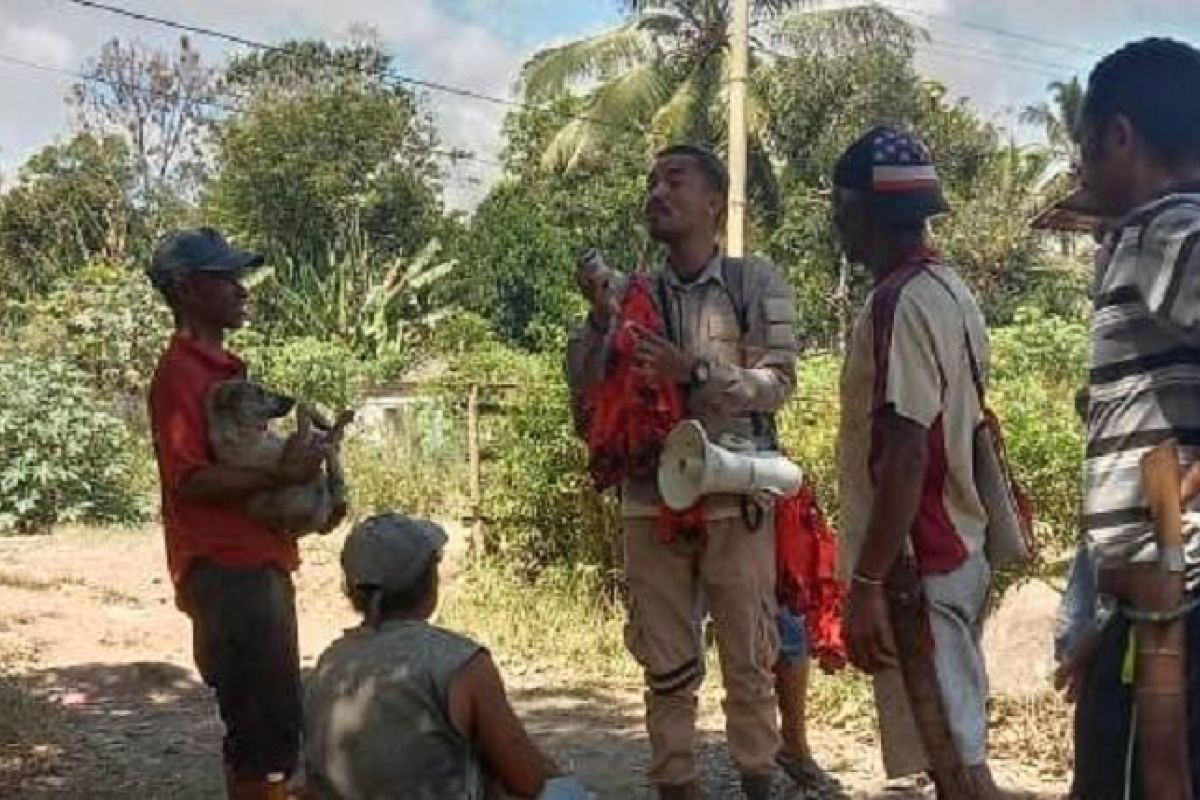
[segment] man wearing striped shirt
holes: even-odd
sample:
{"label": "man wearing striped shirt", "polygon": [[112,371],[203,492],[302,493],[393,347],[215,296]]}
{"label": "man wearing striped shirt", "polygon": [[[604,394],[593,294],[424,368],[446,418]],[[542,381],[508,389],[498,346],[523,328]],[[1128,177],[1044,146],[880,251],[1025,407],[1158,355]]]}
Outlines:
{"label": "man wearing striped shirt", "polygon": [[[1154,605],[1164,610],[1180,609],[1200,579],[1200,538],[1188,537],[1181,552],[1159,552],[1141,476],[1141,458],[1157,444],[1174,438],[1184,468],[1200,457],[1200,235],[1200,51],[1179,42],[1152,38],[1125,46],[1100,62],[1090,77],[1079,129],[1083,184],[1103,216],[1115,220],[1112,255],[1097,277],[1093,327],[1083,519],[1084,536],[1101,572],[1101,592],[1119,594],[1114,582],[1131,565],[1158,564],[1164,569],[1153,577]],[[1090,721],[1084,743],[1089,767],[1077,778],[1079,796],[1087,798],[1123,797],[1131,778],[1132,688],[1121,681],[1130,622],[1120,614],[1106,628],[1082,693]],[[1194,611],[1188,618],[1188,653],[1200,649],[1200,618]],[[1193,722],[1190,738],[1193,778],[1199,778],[1200,747]],[[1185,514],[1185,538],[1196,527]],[[1189,663],[1189,684],[1200,675]]]}

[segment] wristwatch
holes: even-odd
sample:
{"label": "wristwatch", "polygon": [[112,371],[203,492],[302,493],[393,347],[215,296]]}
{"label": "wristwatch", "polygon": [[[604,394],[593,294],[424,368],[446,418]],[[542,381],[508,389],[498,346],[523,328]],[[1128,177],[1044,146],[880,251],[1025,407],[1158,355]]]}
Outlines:
{"label": "wristwatch", "polygon": [[1159,565],[1162,570],[1169,573],[1180,574],[1184,572],[1186,567],[1183,549],[1181,546],[1161,547],[1158,554]]}
{"label": "wristwatch", "polygon": [[690,372],[690,384],[695,387],[700,387],[706,384],[709,380],[711,376],[711,366],[707,359],[701,358],[697,358],[693,363]]}

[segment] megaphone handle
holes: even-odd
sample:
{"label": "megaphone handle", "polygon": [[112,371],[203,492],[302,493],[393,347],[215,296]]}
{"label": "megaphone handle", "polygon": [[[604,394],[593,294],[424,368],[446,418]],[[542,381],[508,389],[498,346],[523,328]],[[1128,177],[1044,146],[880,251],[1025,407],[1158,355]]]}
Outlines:
{"label": "megaphone handle", "polygon": [[741,500],[741,511],[743,520],[752,532],[757,532],[763,524],[766,514],[763,506],[752,495],[742,495]]}

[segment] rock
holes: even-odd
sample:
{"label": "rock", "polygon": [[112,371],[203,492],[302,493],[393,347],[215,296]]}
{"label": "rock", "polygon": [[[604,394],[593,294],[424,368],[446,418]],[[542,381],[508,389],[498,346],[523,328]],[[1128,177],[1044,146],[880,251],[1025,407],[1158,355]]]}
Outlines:
{"label": "rock", "polygon": [[1052,674],[1056,666],[1053,657],[1053,642],[1057,612],[1061,595],[1044,581],[1027,581],[1009,590],[985,624],[983,646],[993,695],[1020,698],[1034,697],[1051,688]]}

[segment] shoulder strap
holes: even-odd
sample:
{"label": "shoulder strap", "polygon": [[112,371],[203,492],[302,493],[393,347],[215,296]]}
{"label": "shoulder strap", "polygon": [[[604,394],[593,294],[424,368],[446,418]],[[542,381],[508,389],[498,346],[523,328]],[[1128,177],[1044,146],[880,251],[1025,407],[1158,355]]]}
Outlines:
{"label": "shoulder strap", "polygon": [[746,259],[739,257],[724,257],[722,261],[722,279],[736,316],[740,332],[744,336],[749,332],[749,309],[745,298],[746,294],[745,287]]}
{"label": "shoulder strap", "polygon": [[924,271],[944,289],[959,309],[963,320],[963,330],[964,340],[973,382],[977,395],[981,411],[986,410],[986,394],[981,372],[971,339],[969,331],[966,311],[962,306],[957,296],[947,282],[926,265]]}
{"label": "shoulder strap", "polygon": [[679,346],[680,340],[676,335],[669,298],[669,294],[665,272],[661,271],[655,276],[654,283],[655,293],[664,325],[664,329],[667,339]]}
{"label": "shoulder strap", "polygon": [[[746,298],[746,289],[747,259],[739,257],[723,257],[721,267],[723,284],[734,311],[741,336],[744,340],[750,330],[750,310]],[[774,414],[754,412],[749,414],[753,437],[761,449],[775,451],[779,450],[777,424]]]}

